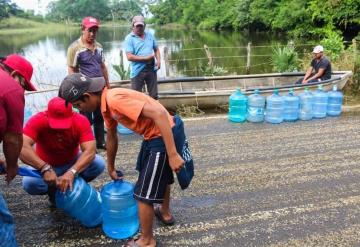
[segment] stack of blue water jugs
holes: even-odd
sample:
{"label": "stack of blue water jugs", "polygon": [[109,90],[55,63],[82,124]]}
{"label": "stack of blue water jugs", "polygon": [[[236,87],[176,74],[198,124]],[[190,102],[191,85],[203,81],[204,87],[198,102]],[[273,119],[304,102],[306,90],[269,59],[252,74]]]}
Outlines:
{"label": "stack of blue water jugs", "polygon": [[343,98],[343,94],[339,91],[337,91],[337,86],[333,85],[333,90],[328,92],[324,92],[321,84],[316,91],[312,92],[306,87],[304,91],[297,96],[291,88],[288,94],[281,96],[279,95],[279,91],[276,89],[273,94],[265,98],[259,93],[259,90],[255,90],[253,94],[247,97],[238,89],[229,97],[229,110],[228,117],[231,122],[243,122],[246,120],[250,122],[261,122],[265,119],[266,122],[273,123],[280,123],[284,121],[309,120],[316,118],[323,118],[327,116],[338,116],[341,114]]}

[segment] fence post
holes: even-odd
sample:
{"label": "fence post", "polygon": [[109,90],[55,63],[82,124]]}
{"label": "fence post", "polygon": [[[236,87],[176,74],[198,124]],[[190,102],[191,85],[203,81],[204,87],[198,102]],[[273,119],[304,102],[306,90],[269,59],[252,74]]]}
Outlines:
{"label": "fence post", "polygon": [[250,65],[251,49],[251,42],[249,42],[247,46],[247,59],[246,70],[246,74],[250,74]]}
{"label": "fence post", "polygon": [[124,50],[120,49],[120,67],[123,67],[123,51]]}
{"label": "fence post", "polygon": [[356,38],[352,39],[353,48],[354,52],[354,65],[356,63],[357,55],[357,48],[356,39],[354,39]]}
{"label": "fence post", "polygon": [[169,56],[168,51],[168,49],[165,45],[164,50],[164,54],[165,70],[165,77],[169,77],[169,63],[168,56],[169,58],[168,54]]}
{"label": "fence post", "polygon": [[212,55],[207,45],[205,43],[204,48],[205,52],[208,59],[208,65],[211,67],[213,67],[213,62]]}

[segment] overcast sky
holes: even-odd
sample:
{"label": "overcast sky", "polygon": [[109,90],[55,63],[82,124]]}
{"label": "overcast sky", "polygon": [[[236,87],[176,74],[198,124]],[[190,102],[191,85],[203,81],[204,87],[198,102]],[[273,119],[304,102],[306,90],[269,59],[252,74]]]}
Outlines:
{"label": "overcast sky", "polygon": [[46,13],[46,9],[47,5],[53,0],[12,0],[11,2],[15,3],[21,8],[25,10],[34,10],[35,12],[35,14],[40,14],[42,15]]}

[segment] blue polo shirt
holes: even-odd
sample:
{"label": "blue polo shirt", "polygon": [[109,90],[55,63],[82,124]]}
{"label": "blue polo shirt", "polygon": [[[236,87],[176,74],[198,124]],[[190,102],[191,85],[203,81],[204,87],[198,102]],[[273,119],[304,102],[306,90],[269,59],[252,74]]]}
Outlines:
{"label": "blue polo shirt", "polygon": [[[158,47],[157,43],[154,36],[149,32],[145,30],[144,34],[146,38],[142,39],[138,36],[132,32],[126,36],[124,44],[125,52],[128,53],[132,53],[133,55],[140,56],[145,56],[150,55],[154,53],[154,49],[157,49]],[[135,62],[131,61],[131,69],[130,78],[132,78],[136,76],[145,68],[146,64],[146,62]],[[154,69],[155,71],[155,66]]]}

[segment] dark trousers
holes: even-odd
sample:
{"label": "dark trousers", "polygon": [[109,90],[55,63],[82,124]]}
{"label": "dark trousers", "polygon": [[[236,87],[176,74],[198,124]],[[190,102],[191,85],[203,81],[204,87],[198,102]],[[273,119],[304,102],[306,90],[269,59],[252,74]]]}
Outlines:
{"label": "dark trousers", "polygon": [[91,125],[93,125],[96,142],[97,145],[101,145],[105,143],[105,139],[104,137],[105,133],[104,128],[104,121],[102,116],[100,107],[99,107],[92,113],[86,112],[82,112],[80,113],[87,117]]}
{"label": "dark trousers", "polygon": [[[302,84],[302,82],[304,78],[303,76],[302,78],[298,79],[300,80],[297,80],[295,84],[297,85]],[[320,80],[318,79],[314,79],[309,81],[308,82],[308,83],[312,83],[317,82]]]}
{"label": "dark trousers", "polygon": [[158,98],[157,76],[156,71],[153,71],[153,69],[151,69],[145,68],[145,69],[141,71],[138,75],[132,78],[131,79],[131,88],[134,90],[142,92],[143,87],[145,82],[146,83],[148,92],[151,97],[157,100]]}

